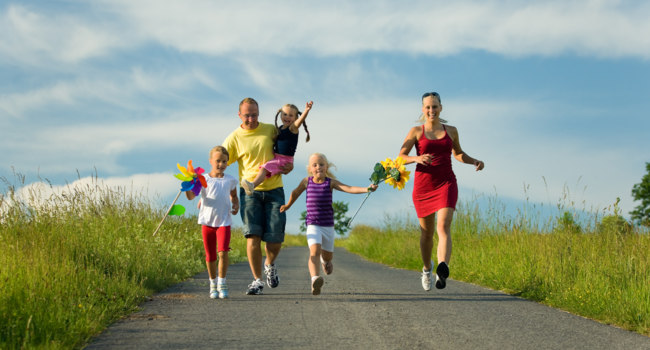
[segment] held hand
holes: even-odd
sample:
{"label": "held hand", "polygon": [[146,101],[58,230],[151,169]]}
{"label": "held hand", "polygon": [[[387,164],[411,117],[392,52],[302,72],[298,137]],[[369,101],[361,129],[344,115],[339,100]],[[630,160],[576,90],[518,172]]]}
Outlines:
{"label": "held hand", "polygon": [[475,161],[474,164],[477,172],[478,171],[483,170],[484,166],[484,162],[479,160]]}
{"label": "held hand", "polygon": [[431,154],[424,154],[419,157],[418,158],[417,163],[424,165],[428,165],[432,162],[433,158],[433,155]]}
{"label": "held hand", "polygon": [[379,186],[375,184],[371,184],[368,188],[368,192],[374,192],[378,187]]}
{"label": "held hand", "polygon": [[233,204],[231,213],[234,215],[236,215],[238,213],[239,209],[239,204]]}
{"label": "held hand", "polygon": [[285,175],[289,174],[293,169],[294,168],[293,163],[288,163],[282,167],[282,173]]}

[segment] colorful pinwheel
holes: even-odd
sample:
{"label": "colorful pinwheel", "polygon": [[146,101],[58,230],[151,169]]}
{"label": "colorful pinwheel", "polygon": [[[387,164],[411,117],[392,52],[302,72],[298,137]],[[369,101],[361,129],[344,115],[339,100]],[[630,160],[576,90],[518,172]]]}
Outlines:
{"label": "colorful pinwheel", "polygon": [[[388,158],[380,163],[376,163],[373,172],[370,177],[370,181],[376,185],[383,181],[399,190],[403,189],[410,176],[410,172],[405,169],[403,158],[398,157],[394,160]],[[350,227],[352,222],[372,191],[368,193],[355,213],[349,221],[347,226]]]}
{"label": "colorful pinwheel", "polygon": [[153,233],[154,237],[162,225],[167,216],[172,215],[183,215],[185,208],[181,205],[175,205],[176,202],[181,194],[186,191],[192,191],[196,197],[198,196],[202,187],[207,187],[207,183],[204,176],[202,175],[205,170],[200,167],[194,168],[192,164],[192,160],[188,160],[187,168],[182,166],[177,162],[177,166],[181,173],[173,176],[182,181],[181,188],[172,203],[168,210],[156,229]]}
{"label": "colorful pinwheel", "polygon": [[178,163],[177,166],[181,173],[175,175],[176,178],[182,181],[181,186],[181,192],[191,190],[194,194],[198,196],[202,187],[208,187],[204,176],[202,175],[204,171],[201,167],[194,168],[192,165],[192,160],[189,160],[186,168],[182,166]]}

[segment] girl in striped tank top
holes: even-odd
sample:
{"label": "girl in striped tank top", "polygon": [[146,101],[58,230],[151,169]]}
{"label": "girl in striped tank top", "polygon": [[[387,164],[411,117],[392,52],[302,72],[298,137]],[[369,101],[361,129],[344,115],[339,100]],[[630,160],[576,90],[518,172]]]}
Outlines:
{"label": "girl in striped tank top", "polygon": [[330,170],[333,165],[329,163],[324,154],[315,153],[310,156],[307,167],[308,177],[304,178],[292,192],[286,205],[281,206],[280,211],[283,212],[289,209],[302,193],[306,190],[307,215],[306,219],[307,229],[306,233],[311,256],[308,261],[308,266],[311,278],[311,289],[313,295],[319,295],[324,281],[320,274],[320,264],[327,275],[331,274],[333,269],[332,261],[333,257],[335,232],[334,227],[334,216],[332,204],[332,193],[334,189],[351,194],[359,194],[377,190],[377,185],[372,184],[368,187],[348,186],[337,180]]}

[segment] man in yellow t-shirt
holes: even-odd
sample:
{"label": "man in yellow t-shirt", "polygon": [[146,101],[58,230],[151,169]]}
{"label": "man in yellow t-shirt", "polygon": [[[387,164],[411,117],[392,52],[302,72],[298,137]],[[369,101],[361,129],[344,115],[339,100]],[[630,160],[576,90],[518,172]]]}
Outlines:
{"label": "man in yellow t-shirt", "polygon": [[[251,295],[261,294],[264,286],[262,279],[262,262],[261,241],[265,241],[266,260],[264,264],[264,271],[268,286],[275,289],[280,282],[274,262],[280,251],[285,234],[286,214],[279,211],[280,207],[285,204],[285,200],[281,175],[275,175],[265,179],[249,196],[240,186],[240,213],[244,226],[244,234],[247,239],[247,255],[254,280],[249,286],[246,294]],[[258,123],[259,111],[258,103],[253,98],[246,98],[240,102],[238,115],[242,122],[239,128],[233,131],[225,140],[223,144],[230,154],[228,165],[237,162],[239,170],[239,183],[243,178],[251,181],[255,178],[261,165],[274,158],[273,147],[277,129],[273,124]],[[292,165],[285,169],[285,175],[293,169]]]}

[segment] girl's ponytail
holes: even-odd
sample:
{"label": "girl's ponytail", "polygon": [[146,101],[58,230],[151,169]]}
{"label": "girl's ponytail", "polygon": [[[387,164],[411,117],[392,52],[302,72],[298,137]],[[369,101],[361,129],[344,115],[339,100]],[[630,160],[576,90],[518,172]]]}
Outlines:
{"label": "girl's ponytail", "polygon": [[309,142],[310,140],[310,134],[309,132],[305,121],[303,121],[303,126],[307,135],[306,140],[306,142]]}
{"label": "girl's ponytail", "polygon": [[279,130],[279,127],[277,123],[278,116],[281,114],[282,110],[282,108],[280,108],[277,112],[275,116],[275,121],[274,123],[277,129],[278,128]]}

